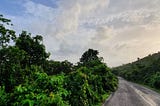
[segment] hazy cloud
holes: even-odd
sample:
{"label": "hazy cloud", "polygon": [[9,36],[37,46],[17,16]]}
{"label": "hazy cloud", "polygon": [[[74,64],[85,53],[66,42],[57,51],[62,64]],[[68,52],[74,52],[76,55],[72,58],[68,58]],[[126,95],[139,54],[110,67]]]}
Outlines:
{"label": "hazy cloud", "polygon": [[47,50],[52,53],[51,58],[61,60],[67,59],[73,62],[76,62],[83,52],[89,48],[99,49],[100,55],[104,57],[104,59],[110,66],[114,66],[133,61],[138,57],[142,57],[151,53],[156,52],[160,49],[159,43],[160,35],[159,37],[160,31],[160,0],[120,0],[122,1],[116,0],[60,0],[56,2],[56,6],[48,6],[41,3],[34,2],[31,0],[26,0],[23,5],[25,9],[24,14],[20,16],[10,16],[14,24],[14,28],[20,32],[20,30],[25,29],[32,33],[36,34],[40,34],[44,35],[44,42],[47,47]]}

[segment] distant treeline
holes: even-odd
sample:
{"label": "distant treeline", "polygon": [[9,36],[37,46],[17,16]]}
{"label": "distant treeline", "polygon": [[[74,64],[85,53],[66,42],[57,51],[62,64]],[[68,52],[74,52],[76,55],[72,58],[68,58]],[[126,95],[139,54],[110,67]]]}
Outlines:
{"label": "distant treeline", "polygon": [[139,83],[149,86],[153,88],[155,88],[159,90],[160,90],[160,52],[153,54],[143,58],[142,59],[138,58],[137,61],[117,67],[116,67],[112,69],[115,74],[119,76],[123,77],[128,80]]}
{"label": "distant treeline", "polygon": [[117,77],[111,73],[110,68],[103,62],[101,57],[98,57],[98,50],[88,49],[82,56],[75,66],[70,62],[66,60],[61,62],[53,60],[49,60],[50,53],[46,53],[45,47],[42,42],[43,40],[42,36],[38,35],[32,37],[32,35],[23,30],[20,35],[16,35],[15,30],[8,29],[8,25],[12,25],[9,19],[7,19],[0,15],[0,106],[71,106],[88,106],[101,105],[104,99],[106,99],[110,93],[115,91],[117,87],[118,81]]}

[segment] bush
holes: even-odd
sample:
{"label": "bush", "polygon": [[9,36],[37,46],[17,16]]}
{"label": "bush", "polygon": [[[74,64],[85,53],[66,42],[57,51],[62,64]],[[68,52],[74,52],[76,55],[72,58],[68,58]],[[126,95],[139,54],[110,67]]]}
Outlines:
{"label": "bush", "polygon": [[62,99],[68,95],[68,91],[63,87],[64,79],[64,75],[50,76],[49,77],[46,73],[42,73],[36,72],[35,75],[34,80],[36,81],[32,82],[23,84],[25,85],[20,85],[16,87],[15,86],[13,97],[13,101],[16,101],[11,104],[12,105],[19,106],[19,105],[23,106],[27,105],[32,106],[66,106],[68,105],[67,101],[65,101]]}
{"label": "bush", "polygon": [[7,104],[9,100],[9,96],[5,91],[5,87],[4,86],[0,86],[0,106],[7,106]]}
{"label": "bush", "polygon": [[103,64],[100,65],[96,66],[92,68],[82,67],[81,67],[75,72],[70,74],[67,79],[67,83],[66,87],[68,91],[71,91],[71,95],[68,96],[69,100],[69,103],[73,106],[92,106],[97,104],[103,101],[103,95],[108,94],[111,92],[115,91],[117,87],[118,80],[110,71],[110,69]]}

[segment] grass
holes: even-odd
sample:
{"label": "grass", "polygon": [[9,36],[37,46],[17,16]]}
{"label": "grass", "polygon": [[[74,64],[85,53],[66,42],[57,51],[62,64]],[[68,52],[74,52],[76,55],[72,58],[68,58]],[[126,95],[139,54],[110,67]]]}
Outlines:
{"label": "grass", "polygon": [[[157,89],[152,87],[148,85],[146,85],[142,83],[131,81],[129,81],[134,83],[135,83],[147,88],[152,90],[160,94],[160,89]],[[128,81],[130,80],[126,80]]]}
{"label": "grass", "polygon": [[139,84],[145,87],[154,91],[158,93],[160,93],[160,89],[157,89],[144,84],[138,83]]}
{"label": "grass", "polygon": [[152,90],[160,94],[160,89],[157,89],[152,87],[148,85],[146,85],[142,83],[131,81],[124,78],[126,80],[130,82],[132,82],[140,85],[147,88]]}

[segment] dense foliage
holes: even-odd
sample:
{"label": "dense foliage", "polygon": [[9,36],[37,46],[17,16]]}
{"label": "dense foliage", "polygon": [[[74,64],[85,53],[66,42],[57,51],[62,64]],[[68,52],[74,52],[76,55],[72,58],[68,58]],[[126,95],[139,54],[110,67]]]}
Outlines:
{"label": "dense foliage", "polygon": [[159,90],[160,90],[160,54],[159,52],[141,59],[139,57],[135,62],[124,65],[114,68],[113,67],[113,72],[118,75],[123,77],[128,80],[139,83],[150,86],[151,87],[155,88]]}
{"label": "dense foliage", "polygon": [[104,63],[102,58],[98,57],[98,51],[96,50],[90,49],[83,54],[76,66],[66,60],[61,62],[59,61],[49,60],[49,53],[46,52],[45,47],[42,42],[43,40],[42,36],[38,35],[33,37],[30,33],[23,31],[19,36],[15,35],[15,31],[6,28],[7,25],[11,25],[10,20],[4,18],[0,14],[0,106],[70,106],[68,105],[75,106],[90,106],[97,105],[103,102],[104,95],[108,95],[116,90],[118,81],[116,77],[112,74],[110,68]]}

